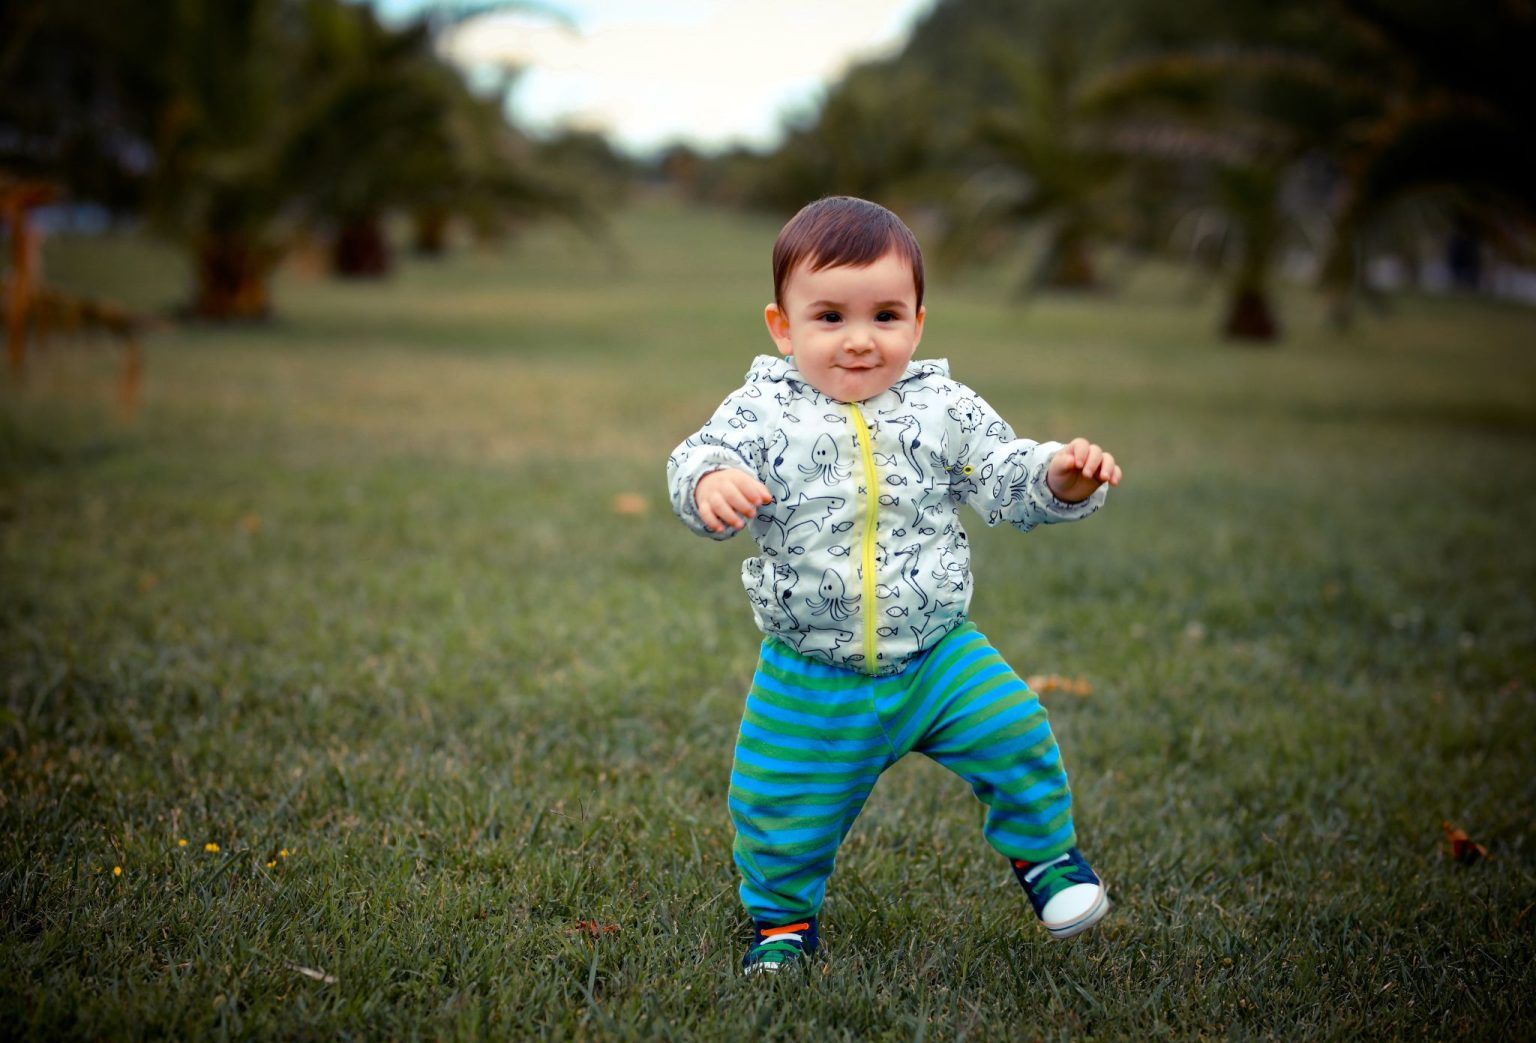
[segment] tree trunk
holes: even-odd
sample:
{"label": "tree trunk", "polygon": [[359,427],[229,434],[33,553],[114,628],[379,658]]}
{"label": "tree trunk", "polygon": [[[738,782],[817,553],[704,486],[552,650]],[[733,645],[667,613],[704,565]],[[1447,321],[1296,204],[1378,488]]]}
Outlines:
{"label": "tree trunk", "polygon": [[1279,333],[1279,328],[1265,290],[1260,286],[1248,285],[1235,290],[1222,329],[1223,335],[1229,339],[1266,343],[1275,341]]}
{"label": "tree trunk", "polygon": [[273,265],[272,259],[237,235],[215,235],[205,240],[197,249],[197,294],[191,309],[193,316],[215,320],[249,320],[266,318],[270,312],[269,279]]}
{"label": "tree trunk", "polygon": [[1057,235],[1049,248],[1042,280],[1043,285],[1051,289],[1062,290],[1093,290],[1099,288],[1099,282],[1086,237],[1074,229],[1066,229]]}
{"label": "tree trunk", "polygon": [[336,235],[333,251],[333,270],[338,276],[356,278],[378,278],[389,274],[392,266],[392,257],[381,217],[375,213],[344,222]]}
{"label": "tree trunk", "polygon": [[418,209],[414,215],[414,225],[413,248],[415,254],[424,257],[440,257],[446,253],[449,212],[440,208],[432,207]]}

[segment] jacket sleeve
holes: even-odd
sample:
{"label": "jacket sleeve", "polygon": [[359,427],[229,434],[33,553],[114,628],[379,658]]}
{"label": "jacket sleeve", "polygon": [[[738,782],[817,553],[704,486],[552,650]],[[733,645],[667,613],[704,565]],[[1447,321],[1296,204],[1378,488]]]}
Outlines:
{"label": "jacket sleeve", "polygon": [[1108,485],[1102,486],[1084,501],[1070,504],[1055,497],[1045,480],[1050,459],[1064,446],[1056,441],[1039,442],[1016,437],[1012,429],[982,397],[962,385],[947,409],[949,444],[952,448],[950,469],[953,492],[965,500],[991,527],[1005,521],[1026,532],[1038,525],[1083,519],[1097,511],[1106,500]]}
{"label": "jacket sleeve", "polygon": [[760,479],[765,454],[766,400],[758,387],[750,383],[729,395],[700,430],[683,441],[668,458],[667,474],[671,504],[678,517],[695,533],[717,540],[728,539],[738,531],[728,527],[722,532],[711,532],[698,517],[695,500],[695,489],[700,479],[710,472],[726,467],[734,467]]}

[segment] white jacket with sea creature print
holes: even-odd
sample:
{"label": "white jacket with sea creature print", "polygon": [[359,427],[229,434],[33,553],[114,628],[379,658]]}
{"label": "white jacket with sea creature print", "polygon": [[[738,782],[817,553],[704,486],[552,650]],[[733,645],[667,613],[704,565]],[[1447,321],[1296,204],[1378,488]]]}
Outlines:
{"label": "white jacket with sea creature print", "polygon": [[736,532],[711,533],[696,514],[695,487],[704,474],[727,466],[744,470],[766,484],[774,499],[745,524],[762,553],[743,562],[742,577],[758,626],[814,660],[870,674],[892,674],[964,620],[972,594],[969,545],[957,512],[962,502],[970,504],[990,526],[1006,521],[1026,531],[1039,524],[1080,519],[1096,511],[1105,500],[1106,486],[1081,503],[1068,504],[1054,497],[1045,481],[1048,463],[1062,444],[1020,439],[978,394],[949,377],[946,360],[914,361],[891,388],[861,403],[843,403],[823,395],[803,380],[791,359],[764,355],[755,360],[742,387],[730,395],[701,430],[686,439],[667,460],[673,509],[694,532],[722,540]]}

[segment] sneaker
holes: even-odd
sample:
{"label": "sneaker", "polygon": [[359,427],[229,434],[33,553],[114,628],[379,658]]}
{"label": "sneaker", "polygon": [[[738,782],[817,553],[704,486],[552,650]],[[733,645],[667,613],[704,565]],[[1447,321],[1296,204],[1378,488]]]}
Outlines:
{"label": "sneaker", "polygon": [[756,924],[754,942],[742,959],[743,972],[747,975],[778,971],[788,965],[802,961],[819,948],[818,926],[816,916],[803,921],[777,926],[772,926],[761,923]]}
{"label": "sneaker", "polygon": [[1073,848],[1056,858],[1037,863],[1013,860],[1013,868],[1030,901],[1037,916],[1053,937],[1066,938],[1084,931],[1103,917],[1109,907],[1106,889],[1078,850]]}

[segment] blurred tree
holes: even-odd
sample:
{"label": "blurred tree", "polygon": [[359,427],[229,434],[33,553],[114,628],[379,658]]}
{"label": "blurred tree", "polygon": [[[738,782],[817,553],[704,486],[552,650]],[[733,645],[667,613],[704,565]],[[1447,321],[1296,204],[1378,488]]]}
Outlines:
{"label": "blurred tree", "polygon": [[[1206,180],[1236,239],[1224,331],[1231,337],[1265,339],[1276,331],[1266,283],[1276,249],[1308,222],[1308,211],[1323,211],[1330,219],[1320,274],[1341,320],[1363,285],[1359,261],[1410,199],[1444,212],[1443,225],[1477,236],[1509,238],[1510,221],[1529,227],[1536,216],[1536,138],[1528,102],[1536,82],[1526,56],[1536,42],[1536,18],[1529,7],[1481,0],[1473,11],[1420,2],[1386,5],[1370,0],[1338,0],[1255,11],[1244,5],[1215,5],[1194,24],[1159,38],[1160,50],[1119,64],[1096,85],[1096,102],[1139,131],[1121,138],[1141,142],[1140,152],[1180,163],[1203,162],[1213,170]],[[1323,156],[1333,175],[1330,190],[1287,207],[1281,196],[1302,164]]]}
{"label": "blurred tree", "polygon": [[1373,120],[1353,125],[1338,154],[1345,177],[1332,246],[1323,269],[1323,281],[1334,296],[1336,314],[1342,321],[1360,284],[1360,239],[1408,200],[1426,201],[1442,213],[1449,267],[1456,273],[1459,260],[1476,259],[1475,243],[1484,239],[1506,253],[1528,260],[1536,230],[1536,91],[1536,5],[1502,0],[1476,0],[1452,6],[1418,0],[1335,0],[1345,16],[1341,22],[1371,52],[1380,96]]}
{"label": "blurred tree", "polygon": [[897,210],[930,193],[922,182],[934,172],[934,130],[939,123],[929,82],[921,75],[904,73],[891,63],[872,63],[853,68],[829,93],[817,113],[790,129],[783,144],[763,164],[749,193],[752,202],[783,212],[793,212],[805,203],[825,195],[840,194],[879,198]]}
{"label": "blurred tree", "polygon": [[1046,243],[1027,282],[1031,288],[1092,289],[1100,284],[1092,249],[1116,224],[1115,204],[1124,160],[1101,146],[1092,133],[1091,114],[1083,104],[1082,83],[1092,62],[1081,47],[1090,38],[1062,18],[1025,48],[987,46],[982,53],[1003,76],[1004,87],[972,123],[976,154],[984,166],[955,192],[948,207],[951,223],[946,249],[957,259],[977,253],[980,237],[1015,236],[1031,227],[1044,226]]}
{"label": "blurred tree", "polygon": [[388,261],[379,218],[389,208],[448,203],[490,225],[504,213],[583,212],[579,197],[566,186],[550,187],[527,172],[527,147],[508,127],[497,102],[474,97],[453,69],[435,55],[426,19],[397,29],[381,26],[371,8],[330,0],[66,0],[22,2],[2,8],[6,33],[0,55],[0,162],[21,171],[55,176],[81,196],[137,206],[161,232],[185,244],[193,255],[196,284],[190,311],[206,318],[252,318],[268,313],[270,275],[303,226],[326,221],[339,229],[336,252],[346,268],[376,269]]}

